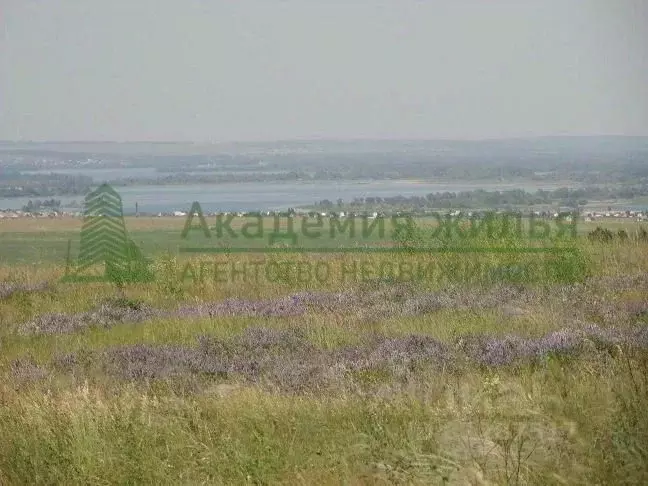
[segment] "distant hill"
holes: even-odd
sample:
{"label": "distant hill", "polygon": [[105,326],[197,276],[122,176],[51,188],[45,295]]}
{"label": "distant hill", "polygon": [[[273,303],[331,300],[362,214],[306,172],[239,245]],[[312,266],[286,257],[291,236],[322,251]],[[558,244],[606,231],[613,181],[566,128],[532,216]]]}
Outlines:
{"label": "distant hill", "polygon": [[430,152],[479,153],[486,154],[509,153],[513,151],[549,151],[599,153],[610,153],[628,150],[648,151],[648,136],[549,136],[547,137],[474,140],[362,140],[292,140],[268,142],[235,142],[213,143],[172,142],[139,142],[81,141],[59,142],[54,141],[28,142],[0,141],[0,154],[24,154],[45,156],[49,154],[68,154],[75,157],[103,154],[145,155],[204,155],[224,153],[235,154],[266,153],[280,152],[289,154],[296,153],[372,153],[409,152],[425,153]]}

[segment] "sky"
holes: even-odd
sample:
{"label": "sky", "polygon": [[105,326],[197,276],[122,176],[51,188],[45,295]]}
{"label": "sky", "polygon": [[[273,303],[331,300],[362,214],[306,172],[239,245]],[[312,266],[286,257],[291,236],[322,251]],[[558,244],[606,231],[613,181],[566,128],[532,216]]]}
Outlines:
{"label": "sky", "polygon": [[648,2],[644,0],[290,0],[0,0],[0,139],[46,141],[261,141],[295,139],[474,139],[561,135],[648,135]]}

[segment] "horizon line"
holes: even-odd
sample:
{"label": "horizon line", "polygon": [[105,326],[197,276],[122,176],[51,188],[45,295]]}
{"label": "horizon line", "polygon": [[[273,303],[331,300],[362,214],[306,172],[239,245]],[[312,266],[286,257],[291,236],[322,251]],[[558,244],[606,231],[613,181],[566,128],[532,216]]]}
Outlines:
{"label": "horizon line", "polygon": [[144,140],[140,139],[126,140],[72,140],[68,139],[56,140],[34,140],[0,139],[0,144],[140,144],[173,145],[183,144],[196,145],[256,144],[273,143],[338,142],[441,142],[445,143],[462,142],[486,142],[509,141],[527,141],[553,139],[573,139],[604,138],[635,139],[648,138],[648,134],[643,135],[611,134],[591,134],[583,135],[557,134],[555,135],[541,135],[497,137],[439,138],[417,137],[385,137],[381,138],[363,137],[305,137],[247,140],[222,140],[218,141],[208,140]]}

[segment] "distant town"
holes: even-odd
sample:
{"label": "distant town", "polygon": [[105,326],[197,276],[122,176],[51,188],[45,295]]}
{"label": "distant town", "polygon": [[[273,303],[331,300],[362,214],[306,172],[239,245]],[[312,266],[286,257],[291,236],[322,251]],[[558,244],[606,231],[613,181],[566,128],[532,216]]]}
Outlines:
{"label": "distant town", "polygon": [[[308,216],[315,217],[319,216],[329,218],[348,218],[367,217],[372,218],[398,216],[409,214],[416,217],[423,217],[430,216],[436,212],[429,210],[412,213],[405,213],[401,211],[387,212],[370,212],[358,211],[354,212],[334,211],[319,212],[310,210],[293,209],[287,211],[239,212],[205,212],[204,216],[234,215],[238,217],[267,216],[266,217],[280,216],[284,217],[291,216],[303,217]],[[622,219],[639,222],[648,221],[648,210],[644,211],[616,209],[616,210],[580,212],[579,217],[582,221],[591,222],[607,219]],[[75,212],[54,210],[29,211],[19,210],[0,210],[0,219],[20,219],[83,218],[83,211],[73,211]],[[573,209],[558,212],[546,211],[518,211],[524,217],[537,217],[545,219],[553,219],[566,215],[574,215]],[[457,210],[451,211],[443,210],[435,213],[449,214],[454,217],[479,217],[491,212],[502,213],[507,212],[502,210],[494,210],[472,211]],[[173,211],[171,212],[145,213],[133,213],[127,216],[160,218],[165,217],[186,217],[188,213],[184,211]]]}

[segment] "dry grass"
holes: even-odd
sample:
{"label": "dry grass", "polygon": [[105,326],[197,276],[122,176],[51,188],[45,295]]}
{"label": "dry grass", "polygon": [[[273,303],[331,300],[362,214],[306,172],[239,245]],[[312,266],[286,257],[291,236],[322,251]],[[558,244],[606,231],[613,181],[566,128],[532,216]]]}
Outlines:
{"label": "dry grass", "polygon": [[[328,282],[273,281],[177,282],[187,260],[167,258],[157,260],[158,281],[117,290],[106,284],[58,284],[62,266],[0,265],[0,281],[21,286],[0,301],[0,483],[5,484],[568,484],[644,484],[648,483],[648,357],[641,335],[630,333],[648,325],[648,247],[634,244],[596,245],[583,242],[593,275],[582,284],[549,282],[479,287],[468,281],[451,286],[436,281],[400,283],[377,278],[342,280],[342,263],[349,265],[357,257],[324,255],[337,272]],[[65,332],[21,334],[21,326],[49,313],[68,313],[79,325]],[[539,354],[534,344],[544,336],[564,336],[595,323],[601,334],[574,348],[546,339]],[[505,354],[531,349],[535,359],[495,364],[470,358],[482,356],[484,343]],[[185,222],[140,218],[127,226],[156,230]],[[139,317],[141,303],[171,314]],[[277,312],[293,296],[298,296],[297,312]],[[226,257],[240,262],[266,258],[256,254]],[[607,340],[606,335],[633,336],[631,342]],[[370,255],[361,258],[379,265],[386,256]],[[434,262],[437,256],[399,256]],[[55,283],[49,290],[37,286],[42,280]],[[53,226],[38,231],[64,230],[49,220]],[[225,298],[245,299],[223,305]],[[315,256],[294,256],[310,262]]]}

